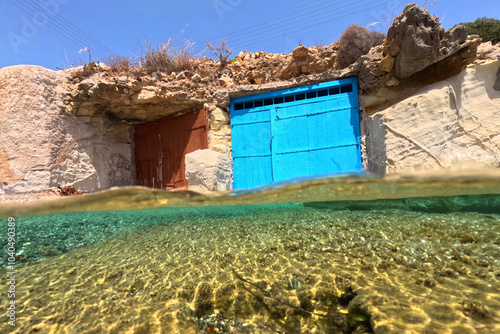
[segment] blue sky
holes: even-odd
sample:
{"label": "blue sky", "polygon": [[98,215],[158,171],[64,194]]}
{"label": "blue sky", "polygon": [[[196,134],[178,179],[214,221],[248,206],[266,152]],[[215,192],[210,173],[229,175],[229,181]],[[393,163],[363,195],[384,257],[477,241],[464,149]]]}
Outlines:
{"label": "blue sky", "polygon": [[[89,59],[88,52],[78,52],[85,47],[89,47],[93,61],[105,59],[112,54],[126,55],[133,59],[144,47],[145,38],[154,46],[171,38],[175,38],[175,45],[182,46],[189,40],[194,44],[194,52],[209,56],[205,48],[206,40],[218,44],[223,37],[234,50],[233,56],[242,51],[289,52],[300,43],[307,46],[330,43],[337,40],[345,28],[355,23],[386,33],[392,15],[397,16],[408,2],[397,0],[354,0],[350,1],[298,0],[257,1],[243,0],[193,0],[189,1],[149,0],[0,0],[0,67],[22,64],[40,65],[52,69],[71,67]],[[500,6],[497,0],[476,1],[464,0],[439,0],[433,1],[417,1],[418,4],[430,10],[431,14],[439,16],[444,27],[448,29],[460,22],[468,22],[484,16],[500,19]]]}

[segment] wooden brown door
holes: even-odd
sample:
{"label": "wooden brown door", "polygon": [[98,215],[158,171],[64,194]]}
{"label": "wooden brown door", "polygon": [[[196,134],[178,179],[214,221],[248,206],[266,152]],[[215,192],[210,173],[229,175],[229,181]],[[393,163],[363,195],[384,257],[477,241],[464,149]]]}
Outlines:
{"label": "wooden brown door", "polygon": [[199,149],[204,149],[208,148],[208,110],[205,108],[199,111],[154,122],[136,126],[135,131],[136,184],[149,187],[166,189],[187,188],[188,185],[185,176],[185,155]]}

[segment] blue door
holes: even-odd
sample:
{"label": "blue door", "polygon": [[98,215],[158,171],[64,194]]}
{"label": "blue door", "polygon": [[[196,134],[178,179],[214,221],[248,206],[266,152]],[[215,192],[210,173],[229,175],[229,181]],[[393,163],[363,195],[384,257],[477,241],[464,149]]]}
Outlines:
{"label": "blue door", "polygon": [[361,170],[360,136],[357,83],[356,78],[350,78],[327,83],[323,83],[279,91],[232,99],[230,106],[233,159],[233,189],[246,189],[269,184],[301,176],[326,174]]}

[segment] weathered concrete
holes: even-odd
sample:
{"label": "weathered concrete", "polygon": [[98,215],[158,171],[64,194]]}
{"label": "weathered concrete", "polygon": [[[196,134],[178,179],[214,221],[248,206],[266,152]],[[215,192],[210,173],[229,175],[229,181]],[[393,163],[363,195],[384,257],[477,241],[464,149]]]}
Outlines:
{"label": "weathered concrete", "polygon": [[458,75],[426,87],[417,93],[385,110],[364,117],[363,123],[366,158],[365,165],[370,172],[381,173],[411,173],[426,170],[437,170],[488,169],[500,168],[500,92],[494,89],[500,65],[500,61],[490,61],[470,67]]}
{"label": "weathered concrete", "polygon": [[129,125],[104,117],[78,117],[64,113],[63,103],[67,92],[64,74],[36,66],[12,66],[0,70],[0,189],[6,193],[37,192],[59,186],[73,186],[83,191],[92,191],[120,185],[129,185],[133,182],[131,129]]}

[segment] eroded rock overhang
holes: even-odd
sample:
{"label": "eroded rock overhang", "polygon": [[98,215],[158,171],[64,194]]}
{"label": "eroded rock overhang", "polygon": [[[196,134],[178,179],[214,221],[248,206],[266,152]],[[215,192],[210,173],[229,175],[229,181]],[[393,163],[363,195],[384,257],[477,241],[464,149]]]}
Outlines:
{"label": "eroded rock overhang", "polygon": [[216,105],[227,110],[230,98],[261,93],[351,77],[358,77],[362,107],[366,106],[368,112],[380,110],[409,96],[425,86],[456,75],[478,58],[477,49],[481,42],[479,36],[468,36],[461,25],[445,32],[438,18],[414,4],[410,4],[394,21],[383,43],[375,47],[346,68],[338,69],[338,48],[335,43],[329,46],[307,48],[300,45],[292,54],[241,53],[225,68],[219,68],[217,64],[206,58],[199,68],[206,74],[203,78],[195,70],[169,74],[157,72],[150,75],[130,74],[115,75],[110,71],[103,70],[86,78],[74,77],[74,72],[68,71],[69,94],[64,108],[69,114],[93,117],[103,115],[122,120],[137,123],[154,121],[169,116],[199,110],[206,103]]}

